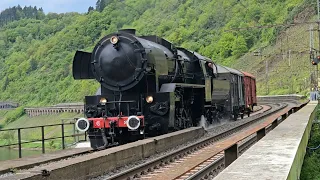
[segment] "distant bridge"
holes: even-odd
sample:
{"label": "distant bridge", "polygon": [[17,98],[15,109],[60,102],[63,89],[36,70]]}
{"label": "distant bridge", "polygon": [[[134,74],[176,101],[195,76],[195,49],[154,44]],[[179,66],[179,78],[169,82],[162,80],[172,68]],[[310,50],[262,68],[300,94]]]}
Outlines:
{"label": "distant bridge", "polygon": [[75,113],[83,113],[84,111],[84,104],[82,103],[62,103],[52,106],[48,107],[30,108],[26,108],[24,109],[27,115],[28,113],[29,117],[31,117],[43,115],[48,115],[62,113],[66,112]]}
{"label": "distant bridge", "polygon": [[19,104],[14,102],[0,102],[0,109],[11,109],[19,107]]}

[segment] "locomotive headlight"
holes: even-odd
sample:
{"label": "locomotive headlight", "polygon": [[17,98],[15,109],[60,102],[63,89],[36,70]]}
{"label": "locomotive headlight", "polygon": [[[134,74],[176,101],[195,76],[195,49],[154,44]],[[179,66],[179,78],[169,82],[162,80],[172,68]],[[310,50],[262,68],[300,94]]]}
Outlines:
{"label": "locomotive headlight", "polygon": [[119,40],[118,37],[114,36],[113,35],[110,39],[110,42],[113,44],[117,44]]}
{"label": "locomotive headlight", "polygon": [[152,103],[153,101],[153,97],[151,96],[147,96],[146,99],[147,104],[148,103]]}
{"label": "locomotive headlight", "polygon": [[150,67],[146,67],[146,71],[149,72],[153,69]]}
{"label": "locomotive headlight", "polygon": [[100,104],[105,105],[107,103],[107,99],[105,98],[101,98],[100,100]]}
{"label": "locomotive headlight", "polygon": [[77,120],[75,125],[76,127],[80,132],[84,132],[88,130],[90,126],[90,125],[89,121],[85,118],[81,118]]}
{"label": "locomotive headlight", "polygon": [[131,130],[137,130],[139,128],[140,124],[141,123],[139,118],[136,116],[132,116],[128,117],[128,119],[126,123],[128,128]]}

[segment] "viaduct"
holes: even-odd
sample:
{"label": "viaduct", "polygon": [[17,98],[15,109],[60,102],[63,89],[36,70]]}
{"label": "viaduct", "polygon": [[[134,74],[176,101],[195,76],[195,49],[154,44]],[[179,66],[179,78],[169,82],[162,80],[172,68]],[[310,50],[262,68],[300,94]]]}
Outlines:
{"label": "viaduct", "polygon": [[65,112],[76,113],[83,113],[84,111],[84,104],[82,103],[61,103],[63,104],[59,104],[52,106],[48,107],[32,108],[25,108],[25,112],[31,117],[43,115],[48,115],[61,113]]}
{"label": "viaduct", "polygon": [[12,102],[0,102],[0,109],[9,109],[16,108],[20,105],[18,103]]}
{"label": "viaduct", "polygon": [[[25,113],[29,115],[29,117],[31,117],[43,115],[48,115],[61,113],[65,112],[76,113],[83,113],[84,111],[84,104],[82,103],[62,103],[53,106],[45,107],[29,108],[25,108]],[[0,109],[13,109],[19,107],[19,104],[14,102],[0,102]]]}

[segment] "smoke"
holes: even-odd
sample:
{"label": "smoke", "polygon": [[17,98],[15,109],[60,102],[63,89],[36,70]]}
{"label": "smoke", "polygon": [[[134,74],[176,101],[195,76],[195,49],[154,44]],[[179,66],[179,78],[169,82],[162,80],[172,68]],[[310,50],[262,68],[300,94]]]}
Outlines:
{"label": "smoke", "polygon": [[199,125],[199,127],[203,127],[205,130],[207,126],[207,120],[204,116],[203,114],[201,117],[201,119]]}
{"label": "smoke", "polygon": [[211,129],[217,126],[219,126],[225,124],[229,122],[232,122],[232,120],[227,118],[223,118],[218,121],[220,122],[215,121],[211,124],[210,125],[207,121],[207,118],[203,115],[202,115],[199,123],[199,127],[202,127],[206,130]]}

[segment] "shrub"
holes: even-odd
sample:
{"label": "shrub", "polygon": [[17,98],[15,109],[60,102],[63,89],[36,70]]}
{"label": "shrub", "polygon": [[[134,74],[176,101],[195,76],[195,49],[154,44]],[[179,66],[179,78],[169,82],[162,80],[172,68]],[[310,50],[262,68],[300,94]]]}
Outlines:
{"label": "shrub", "polygon": [[7,113],[5,117],[5,123],[8,124],[13,122],[25,114],[24,109],[24,107],[19,107],[14,110]]}
{"label": "shrub", "polygon": [[7,131],[0,134],[0,139],[5,140],[0,144],[5,145],[11,144],[15,142],[14,139],[15,131]]}

